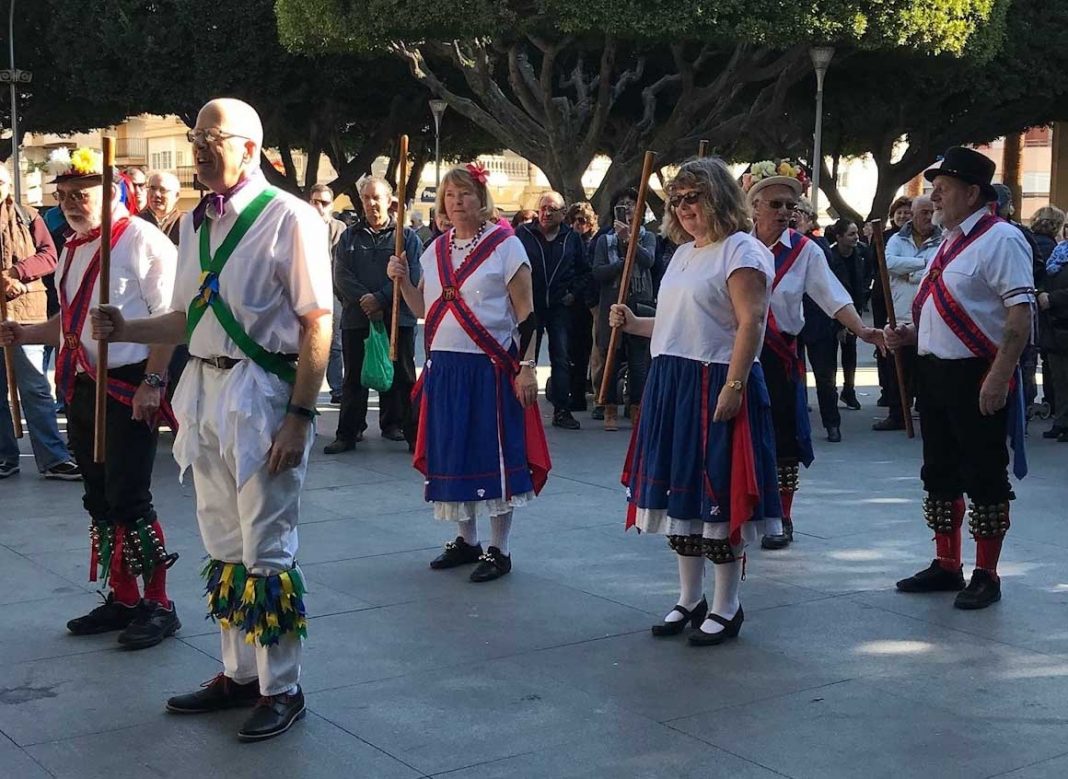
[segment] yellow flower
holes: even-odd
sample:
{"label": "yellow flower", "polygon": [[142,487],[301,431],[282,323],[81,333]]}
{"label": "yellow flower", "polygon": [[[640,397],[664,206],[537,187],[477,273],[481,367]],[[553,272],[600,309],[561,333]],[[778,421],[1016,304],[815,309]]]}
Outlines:
{"label": "yellow flower", "polygon": [[100,153],[87,148],[80,148],[73,152],[70,157],[72,170],[81,175],[87,175],[95,173],[101,173],[103,168],[103,159]]}

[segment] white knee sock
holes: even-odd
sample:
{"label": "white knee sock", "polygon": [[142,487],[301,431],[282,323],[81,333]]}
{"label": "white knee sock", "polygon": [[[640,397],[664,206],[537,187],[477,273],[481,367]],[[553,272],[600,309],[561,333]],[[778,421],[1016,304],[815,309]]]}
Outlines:
{"label": "white knee sock", "polygon": [[466,543],[473,546],[478,544],[479,542],[476,520],[471,519],[457,522],[458,533]]}
{"label": "white knee sock", "polygon": [[510,510],[507,514],[491,517],[491,540],[490,545],[496,547],[505,556],[509,556],[509,538],[513,515]]}
{"label": "white knee sock", "polygon": [[[741,559],[731,563],[719,564],[713,564],[715,588],[709,614],[714,614],[729,620],[735,616],[740,606],[739,597],[742,569]],[[707,618],[701,627],[702,632],[713,634],[720,632],[725,628],[717,622]]]}
{"label": "white knee sock", "polygon": [[[680,593],[678,604],[689,610],[693,609],[703,599],[703,582],[705,561],[705,557],[696,557],[677,555],[680,584]],[[673,610],[664,618],[664,622],[672,622],[681,621],[684,617],[677,611]]]}

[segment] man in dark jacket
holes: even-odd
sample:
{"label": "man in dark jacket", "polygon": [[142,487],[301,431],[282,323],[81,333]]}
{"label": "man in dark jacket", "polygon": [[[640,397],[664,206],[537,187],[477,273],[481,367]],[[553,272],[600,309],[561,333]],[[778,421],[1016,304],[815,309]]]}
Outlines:
{"label": "man in dark jacket", "polygon": [[[370,334],[372,322],[384,322],[386,332],[390,333],[393,286],[385,271],[394,249],[396,223],[390,213],[392,186],[381,177],[367,176],[356,183],[365,216],[342,234],[334,255],[334,290],[342,304],[342,346],[345,368],[340,414],[335,441],[325,447],[325,454],[335,454],[353,449],[365,431],[369,389],[361,385],[365,341]],[[416,319],[405,303],[401,300],[394,379],[391,389],[380,394],[380,427],[384,438],[396,441],[407,440],[410,449],[414,447],[416,428],[410,397],[416,379],[414,359]],[[422,245],[415,231],[404,227],[404,244],[412,283],[419,283]]]}
{"label": "man in dark jacket", "polygon": [[559,193],[550,191],[539,199],[537,223],[520,225],[516,233],[525,248],[532,267],[535,313],[538,320],[537,354],[539,354],[543,332],[548,331],[551,376],[547,395],[554,408],[553,426],[568,429],[579,429],[579,422],[571,415],[570,363],[568,357],[569,328],[571,321],[570,309],[581,290],[578,286],[590,275],[581,237],[565,224],[565,200]]}

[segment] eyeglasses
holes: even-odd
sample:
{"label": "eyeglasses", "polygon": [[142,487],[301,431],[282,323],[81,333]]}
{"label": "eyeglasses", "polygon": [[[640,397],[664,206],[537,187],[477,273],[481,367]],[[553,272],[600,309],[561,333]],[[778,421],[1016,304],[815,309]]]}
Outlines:
{"label": "eyeglasses", "polygon": [[245,140],[253,140],[246,136],[226,132],[216,128],[209,128],[207,129],[195,129],[187,131],[186,136],[187,140],[193,144],[213,144],[233,138],[239,138]]}
{"label": "eyeglasses", "polygon": [[57,190],[52,194],[57,203],[61,203],[68,201],[75,204],[82,204],[88,201],[90,197],[88,190],[77,190],[68,192],[64,192],[60,190]]}
{"label": "eyeglasses", "polygon": [[669,206],[673,209],[677,209],[681,204],[694,205],[700,201],[701,197],[701,193],[698,191],[693,191],[680,195],[676,195],[669,197],[668,202]]}
{"label": "eyeglasses", "polygon": [[783,209],[790,211],[796,211],[798,204],[796,201],[779,200],[770,200],[766,201],[762,201],[770,210],[775,211]]}
{"label": "eyeglasses", "polygon": [[560,213],[564,210],[562,207],[544,206],[539,206],[539,212],[549,215],[555,215]]}
{"label": "eyeglasses", "polygon": [[177,190],[171,190],[163,186],[155,185],[153,186],[148,186],[147,188],[148,192],[152,193],[169,194],[173,194],[177,193]]}

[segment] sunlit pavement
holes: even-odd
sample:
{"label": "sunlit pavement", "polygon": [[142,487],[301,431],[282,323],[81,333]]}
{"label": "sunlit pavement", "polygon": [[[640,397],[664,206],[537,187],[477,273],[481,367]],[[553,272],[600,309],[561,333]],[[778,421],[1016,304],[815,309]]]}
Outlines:
{"label": "sunlit pavement", "polygon": [[[803,476],[795,507],[796,543],[785,552],[750,551],[742,596],[747,618],[739,640],[719,648],[694,649],[683,638],[654,640],[647,629],[676,602],[675,564],[663,541],[623,532],[624,500],[617,480],[630,429],[606,434],[583,413],[579,433],[548,428],[555,469],[544,495],[515,519],[512,575],[492,584],[469,584],[466,570],[431,572],[427,564],[450,531],[432,519],[404,446],[380,439],[374,413],[367,441],[343,456],[323,456],[336,422],[336,409],[323,413],[303,506],[300,559],[312,589],[304,680],[310,715],[287,735],[264,744],[239,746],[234,737],[243,713],[196,717],[168,716],[161,705],[168,695],[194,689],[219,670],[217,632],[204,617],[191,483],[179,485],[165,434],[156,468],[155,497],[172,548],[182,554],[169,579],[184,627],[177,638],[145,652],[121,653],[111,636],[72,638],[63,625],[98,602],[87,577],[86,524],[78,485],[43,481],[26,455],[21,474],[0,485],[0,777],[417,777],[990,777],[1068,777],[1068,478],[1068,446],[1039,438],[1048,423],[1033,426],[1030,442],[1032,474],[1019,488],[1002,565],[1004,599],[984,612],[954,611],[951,595],[911,596],[895,593],[892,582],[929,564],[934,546],[920,514],[919,441],[869,429],[881,414],[869,389],[861,389],[862,411],[843,411],[843,443],[817,442],[817,462]],[[966,570],[975,547],[965,539]]]}

